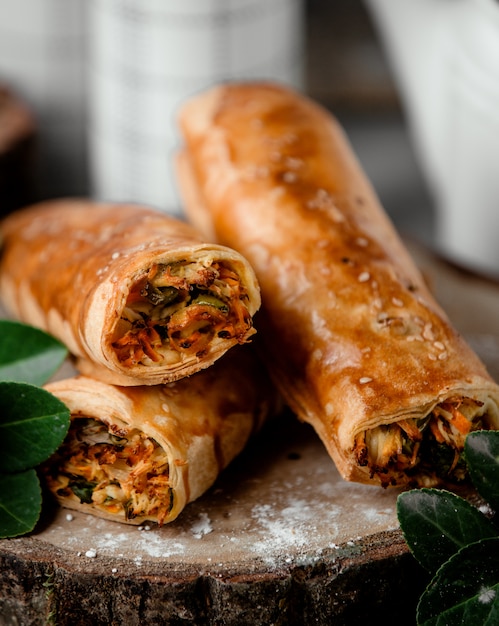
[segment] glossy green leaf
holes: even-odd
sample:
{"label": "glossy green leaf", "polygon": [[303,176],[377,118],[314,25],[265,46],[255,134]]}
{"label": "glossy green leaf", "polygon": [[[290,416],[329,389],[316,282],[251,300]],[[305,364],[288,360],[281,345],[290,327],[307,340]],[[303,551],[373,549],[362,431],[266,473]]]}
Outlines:
{"label": "glossy green leaf", "polygon": [[40,516],[41,511],[42,499],[40,484],[36,471],[32,469],[21,473],[0,475],[0,538],[13,537],[24,534],[33,530]]}
{"label": "glossy green leaf", "polygon": [[478,492],[496,512],[499,512],[499,431],[476,431],[468,435],[465,442],[465,457],[467,462],[470,477],[474,485]]}
{"label": "glossy green leaf", "polygon": [[5,382],[0,382],[0,472],[11,473],[25,470],[36,466],[47,459],[61,444],[69,428],[70,414],[66,406],[57,398],[44,389],[23,383]]}
{"label": "glossy green leaf", "polygon": [[460,626],[469,624],[475,626],[494,626],[499,624],[499,537],[483,540],[466,546],[453,556],[441,567],[420,599],[417,611],[417,622],[419,626]]}
{"label": "glossy green leaf", "polygon": [[497,536],[497,530],[491,522],[466,500],[446,490],[434,489],[419,489],[401,493],[397,500],[397,514],[406,541],[412,553],[422,566],[434,573],[440,566],[462,547],[483,538]]}
{"label": "glossy green leaf", "polygon": [[21,323],[9,320],[0,320],[0,380],[7,381],[13,381],[30,383],[36,385],[42,385],[59,369],[68,353],[66,347],[53,337],[38,329]]}

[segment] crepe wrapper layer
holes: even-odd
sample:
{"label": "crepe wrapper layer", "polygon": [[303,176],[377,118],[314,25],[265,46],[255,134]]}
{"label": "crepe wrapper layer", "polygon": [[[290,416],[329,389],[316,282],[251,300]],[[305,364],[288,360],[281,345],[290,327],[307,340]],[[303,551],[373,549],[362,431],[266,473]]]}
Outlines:
{"label": "crepe wrapper layer", "polygon": [[174,520],[188,503],[199,497],[213,484],[220,473],[242,450],[252,435],[259,430],[266,418],[278,410],[280,401],[252,349],[248,345],[235,348],[209,368],[187,378],[163,386],[117,387],[81,375],[49,384],[45,387],[67,405],[71,413],[71,428],[64,444],[43,468],[48,487],[63,506],[116,521],[139,524],[146,520],[163,524]]}
{"label": "crepe wrapper layer", "polygon": [[263,304],[259,318],[257,342],[277,387],[299,418],[313,425],[345,479],[384,485],[430,485],[462,478],[465,471],[460,457],[467,429],[499,427],[499,389],[475,354],[455,330],[428,289],[363,172],[339,123],[328,111],[298,93],[275,84],[250,82],[220,85],[191,98],[180,111],[179,122],[185,143],[178,159],[178,180],[189,218],[208,235],[240,251],[251,262],[260,283]]}
{"label": "crepe wrapper layer", "polygon": [[259,288],[252,268],[240,254],[224,246],[208,243],[188,224],[159,212],[136,205],[96,203],[77,199],[63,199],[35,205],[12,214],[1,223],[0,294],[8,312],[23,322],[39,327],[60,339],[77,358],[80,372],[114,384],[126,385],[159,384],[180,379],[210,365],[233,346],[246,342],[254,332],[252,317],[260,305]]}

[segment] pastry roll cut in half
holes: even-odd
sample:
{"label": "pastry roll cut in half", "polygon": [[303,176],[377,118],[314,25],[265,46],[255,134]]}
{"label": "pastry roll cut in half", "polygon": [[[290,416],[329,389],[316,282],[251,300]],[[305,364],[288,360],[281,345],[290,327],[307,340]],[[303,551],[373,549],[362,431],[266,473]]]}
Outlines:
{"label": "pastry roll cut in half", "polygon": [[282,395],[299,418],[313,425],[345,479],[384,485],[430,485],[462,479],[466,469],[461,457],[465,437],[471,430],[499,428],[499,389],[479,359],[458,334],[432,296],[380,203],[337,120],[326,110],[302,95],[278,85],[265,83],[227,83],[201,93],[185,103],[178,118],[185,143],[178,159],[178,180],[189,217],[202,230],[245,255],[255,270],[263,295],[256,342]]}
{"label": "pastry roll cut in half", "polygon": [[60,339],[77,358],[80,372],[114,384],[127,385],[156,384],[173,381],[207,367],[233,346],[246,342],[254,332],[252,317],[260,305],[260,292],[253,270],[243,256],[227,247],[205,242],[192,227],[180,220],[141,206],[97,203],[77,199],[46,202],[13,213],[0,224],[2,251],[0,259],[0,294],[6,309],[21,321],[40,327]]}
{"label": "pastry roll cut in half", "polygon": [[46,388],[65,403],[71,413],[71,426],[64,443],[42,469],[49,489],[63,506],[121,522],[139,524],[146,520],[164,524],[175,519],[188,503],[199,497],[212,485],[219,474],[242,450],[250,438],[262,425],[265,419],[278,410],[277,397],[250,346],[241,346],[228,353],[209,368],[179,381],[159,386],[117,387],[83,376],[79,376],[48,384]]}

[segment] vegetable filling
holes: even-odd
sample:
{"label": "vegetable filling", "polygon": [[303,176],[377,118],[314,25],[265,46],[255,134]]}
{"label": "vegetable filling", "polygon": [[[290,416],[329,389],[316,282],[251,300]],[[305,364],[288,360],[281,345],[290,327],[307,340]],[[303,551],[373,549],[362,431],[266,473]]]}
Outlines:
{"label": "vegetable filling", "polygon": [[416,473],[425,475],[427,486],[438,483],[440,479],[455,481],[462,481],[466,475],[466,468],[462,455],[465,439],[469,432],[488,427],[486,408],[481,402],[469,398],[455,397],[438,404],[429,415],[422,419],[405,419],[392,424],[380,426],[357,435],[354,450],[359,465],[369,467],[371,476],[378,476],[384,487],[399,482],[387,476],[388,471],[395,471],[410,477]]}
{"label": "vegetable filling", "polygon": [[169,483],[169,468],[166,454],[156,442],[136,429],[114,435],[102,422],[89,418],[78,418],[73,420],[68,434],[63,445],[52,459],[47,473],[47,481],[52,492],[62,497],[78,498],[81,503],[85,503],[127,520],[139,517],[155,519],[161,526],[173,507],[173,492]]}
{"label": "vegetable filling", "polygon": [[199,262],[186,263],[180,262],[170,265],[156,264],[132,286],[121,318],[117,326],[113,345],[119,361],[128,366],[138,364],[148,365],[162,361],[177,362],[185,355],[202,355],[214,338],[236,340],[243,344],[249,335],[253,333],[251,316],[247,308],[248,295],[235,272],[221,263],[215,262],[207,266]]}

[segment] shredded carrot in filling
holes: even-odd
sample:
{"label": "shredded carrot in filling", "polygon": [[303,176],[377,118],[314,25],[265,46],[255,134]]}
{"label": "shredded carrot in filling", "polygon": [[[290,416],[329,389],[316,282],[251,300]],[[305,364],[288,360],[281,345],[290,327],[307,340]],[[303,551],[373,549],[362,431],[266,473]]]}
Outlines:
{"label": "shredded carrot in filling", "polygon": [[53,458],[45,472],[50,489],[59,496],[74,499],[113,514],[129,519],[144,517],[156,520],[161,526],[173,507],[173,494],[169,481],[169,468],[166,454],[156,442],[137,430],[128,431],[125,437],[113,435],[102,422],[87,418],[73,419],[69,432],[63,445]]}
{"label": "shredded carrot in filling", "polygon": [[252,320],[247,308],[248,295],[234,271],[220,263],[214,263],[207,267],[195,262],[170,265],[156,264],[131,287],[121,319],[118,324],[113,345],[119,361],[126,365],[158,363],[165,358],[166,351],[170,350],[177,354],[200,355],[205,351],[214,337],[234,340],[244,343],[252,332]]}
{"label": "shredded carrot in filling", "polygon": [[465,471],[460,462],[466,436],[469,432],[482,428],[488,417],[481,402],[465,397],[454,397],[439,404],[423,420],[407,419],[359,433],[355,438],[354,453],[360,466],[369,467],[372,478],[377,475],[384,487],[397,482],[396,474],[405,474],[409,476],[416,470],[427,474],[428,484],[441,478],[460,480],[464,477]]}

